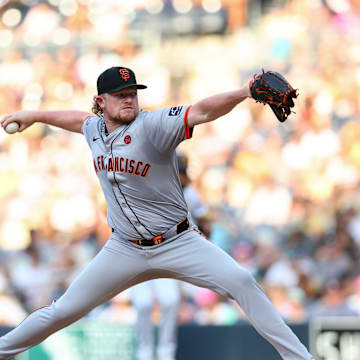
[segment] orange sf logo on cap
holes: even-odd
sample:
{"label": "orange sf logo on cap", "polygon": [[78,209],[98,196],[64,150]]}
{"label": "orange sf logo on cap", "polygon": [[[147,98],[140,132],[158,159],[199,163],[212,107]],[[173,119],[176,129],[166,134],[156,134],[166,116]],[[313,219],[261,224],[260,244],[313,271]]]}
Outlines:
{"label": "orange sf logo on cap", "polygon": [[129,77],[130,79],[130,74],[128,70],[126,69],[120,69],[119,72],[121,76],[124,81],[128,81]]}

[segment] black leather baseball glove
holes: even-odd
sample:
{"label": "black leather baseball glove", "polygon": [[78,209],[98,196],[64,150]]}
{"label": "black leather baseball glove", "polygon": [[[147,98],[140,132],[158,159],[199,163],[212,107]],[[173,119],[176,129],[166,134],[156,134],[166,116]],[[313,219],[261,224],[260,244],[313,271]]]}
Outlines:
{"label": "black leather baseball glove", "polygon": [[280,73],[271,71],[263,72],[260,74],[255,74],[249,85],[252,96],[257,102],[269,105],[279,121],[283,122],[287,119],[291,112],[291,110],[294,106],[294,100],[298,95],[297,90],[293,88],[290,84]]}

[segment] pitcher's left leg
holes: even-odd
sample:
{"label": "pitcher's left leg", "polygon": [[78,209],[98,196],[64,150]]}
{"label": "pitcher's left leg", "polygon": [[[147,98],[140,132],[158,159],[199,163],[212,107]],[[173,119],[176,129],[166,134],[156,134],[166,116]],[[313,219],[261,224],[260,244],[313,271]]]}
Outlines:
{"label": "pitcher's left leg", "polygon": [[287,360],[313,360],[312,356],[292,331],[285,323],[257,282],[247,270],[243,268],[230,256],[217,246],[206,240],[203,236],[192,230],[182,234],[179,238],[164,246],[163,255],[159,254],[156,260],[156,267],[165,268],[172,272],[178,279],[192,283],[198,286],[206,287],[228,297],[235,299],[247,315],[248,319],[258,332],[272,344],[283,358]]}

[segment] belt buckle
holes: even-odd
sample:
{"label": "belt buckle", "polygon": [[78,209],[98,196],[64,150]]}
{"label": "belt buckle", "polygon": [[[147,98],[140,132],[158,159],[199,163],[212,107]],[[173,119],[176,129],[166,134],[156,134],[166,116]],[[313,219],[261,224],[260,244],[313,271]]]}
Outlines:
{"label": "belt buckle", "polygon": [[162,243],[163,241],[164,240],[162,235],[159,235],[153,238],[153,240],[154,244],[156,245]]}

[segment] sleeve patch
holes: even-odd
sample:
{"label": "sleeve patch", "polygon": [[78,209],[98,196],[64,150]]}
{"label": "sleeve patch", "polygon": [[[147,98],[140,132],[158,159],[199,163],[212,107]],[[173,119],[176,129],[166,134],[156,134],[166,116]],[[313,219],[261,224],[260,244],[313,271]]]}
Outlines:
{"label": "sleeve patch", "polygon": [[183,106],[178,106],[176,107],[171,107],[168,115],[171,116],[177,116],[181,113]]}

